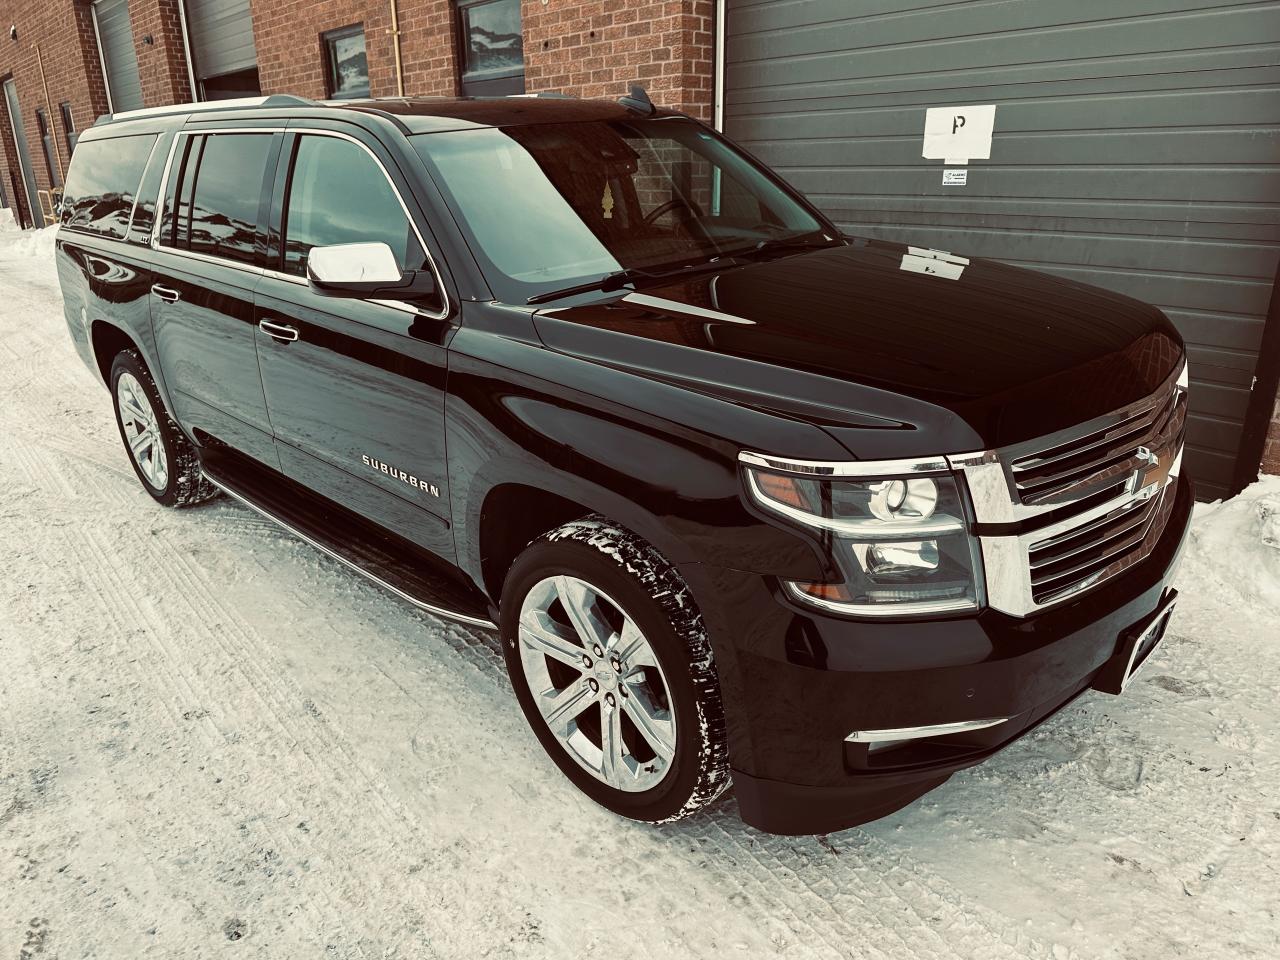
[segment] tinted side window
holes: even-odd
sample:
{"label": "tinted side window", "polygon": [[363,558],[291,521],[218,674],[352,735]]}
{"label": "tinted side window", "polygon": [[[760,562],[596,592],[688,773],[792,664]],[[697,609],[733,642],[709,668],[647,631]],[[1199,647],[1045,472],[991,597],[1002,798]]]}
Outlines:
{"label": "tinted side window", "polygon": [[185,172],[190,181],[189,190],[184,178],[182,198],[186,206],[179,206],[179,215],[185,217],[179,228],[186,247],[191,251],[243,262],[255,262],[259,205],[265,168],[272,141],[272,134],[211,134],[203,137],[197,162],[193,163],[194,150],[188,157]]}
{"label": "tinted side window", "polygon": [[155,134],[85,141],[79,144],[69,168],[60,218],[64,226],[117,238],[125,237],[142,173],[155,140]]}
{"label": "tinted side window", "polygon": [[307,254],[312,247],[361,242],[385,242],[392,248],[402,269],[422,269],[427,258],[381,167],[363,148],[347,140],[321,136],[301,136],[295,150],[285,222],[285,272],[305,276]]}
{"label": "tinted side window", "polygon": [[152,152],[150,161],[145,170],[134,210],[129,239],[134,242],[148,244],[158,205],[158,195],[170,144],[163,140]]}

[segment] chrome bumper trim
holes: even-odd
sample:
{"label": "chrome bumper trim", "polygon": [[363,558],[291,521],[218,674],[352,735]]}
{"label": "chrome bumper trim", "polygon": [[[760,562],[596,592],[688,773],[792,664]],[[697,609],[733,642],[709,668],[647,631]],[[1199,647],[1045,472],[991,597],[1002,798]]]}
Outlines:
{"label": "chrome bumper trim", "polygon": [[859,743],[880,743],[894,741],[929,738],[985,729],[1007,722],[1009,718],[994,718],[988,719],[964,721],[909,727],[859,731],[852,732],[844,739],[848,742]]}

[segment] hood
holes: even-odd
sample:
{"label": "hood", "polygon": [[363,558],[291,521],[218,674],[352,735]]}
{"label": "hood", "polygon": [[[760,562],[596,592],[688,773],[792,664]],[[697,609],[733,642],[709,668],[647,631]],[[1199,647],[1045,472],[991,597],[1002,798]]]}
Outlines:
{"label": "hood", "polygon": [[924,455],[1002,446],[1041,436],[1099,416],[1157,390],[1182,356],[1181,340],[1169,320],[1155,307],[1108,291],[1029,270],[881,241],[857,240],[838,246],[736,267],[630,293],[612,301],[541,311],[534,320],[546,346],[635,370],[817,423],[861,457]]}

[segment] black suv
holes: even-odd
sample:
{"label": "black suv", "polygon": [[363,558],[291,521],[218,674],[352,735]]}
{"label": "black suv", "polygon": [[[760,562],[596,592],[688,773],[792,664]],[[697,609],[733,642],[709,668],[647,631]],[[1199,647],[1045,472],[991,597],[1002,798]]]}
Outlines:
{"label": "black suv", "polygon": [[1159,309],[1078,283],[949,253],[848,236],[772,172],[702,122],[653,106],[640,89],[617,103],[555,98],[314,102],[286,96],[106,116],[81,136],[67,179],[56,256],[74,346],[111,390],[122,438],[144,487],[161,505],[189,506],[224,491],[433,614],[499,631],[515,695],[548,755],[584,793],[623,816],[655,822],[685,817],[733,784],[744,820],[770,832],[825,832],[884,816],[1010,743],[1091,687],[1117,694],[1161,639],[1175,595],[1168,585],[1187,531],[1193,488],[1180,470],[1188,377],[1181,338]]}

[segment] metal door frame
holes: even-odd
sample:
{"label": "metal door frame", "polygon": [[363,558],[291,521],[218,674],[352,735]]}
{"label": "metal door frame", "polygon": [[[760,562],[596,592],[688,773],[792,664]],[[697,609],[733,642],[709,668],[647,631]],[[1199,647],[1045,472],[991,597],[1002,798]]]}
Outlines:
{"label": "metal door frame", "polygon": [[90,5],[90,9],[101,70],[109,113],[114,113],[114,108],[109,77],[105,62],[105,58],[99,26],[98,5],[99,0],[95,0]]}
{"label": "metal door frame", "polygon": [[32,226],[36,228],[36,212],[39,208],[37,198],[31,195],[33,187],[38,188],[25,135],[15,116],[15,107],[20,115],[20,105],[15,79],[10,77],[2,83],[5,94],[5,104],[18,161],[24,191],[27,195],[27,204]]}

